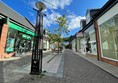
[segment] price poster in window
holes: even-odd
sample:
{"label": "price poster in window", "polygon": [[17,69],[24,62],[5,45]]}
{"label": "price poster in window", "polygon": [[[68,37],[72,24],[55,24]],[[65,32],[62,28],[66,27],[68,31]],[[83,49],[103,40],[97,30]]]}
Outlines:
{"label": "price poster in window", "polygon": [[14,45],[15,39],[13,38],[8,38],[7,41],[6,48],[6,52],[13,52],[14,50]]}

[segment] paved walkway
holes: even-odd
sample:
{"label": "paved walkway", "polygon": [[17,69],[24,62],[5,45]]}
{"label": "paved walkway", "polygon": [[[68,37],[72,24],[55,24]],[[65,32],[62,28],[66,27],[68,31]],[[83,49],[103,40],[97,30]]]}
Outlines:
{"label": "paved walkway", "polygon": [[[49,55],[43,58],[43,61],[42,61],[43,63],[42,63],[42,69],[43,71],[46,71],[46,74],[47,76],[57,76],[58,77],[59,76],[59,77],[62,77],[63,76],[63,72],[58,73],[59,66],[61,61],[62,62],[61,58],[62,59],[62,54],[51,54],[51,55]],[[30,69],[31,69],[31,64],[28,64],[23,66],[17,69],[16,69],[13,71],[14,73],[26,73],[29,74],[30,73]],[[63,64],[61,66],[63,67]],[[60,70],[63,71],[63,69]],[[57,73],[58,73],[58,74]]]}
{"label": "paved walkway", "polygon": [[[23,56],[19,58],[21,59],[14,60],[10,58],[2,63],[3,65],[4,79],[5,82],[12,83],[12,81],[17,80],[30,73],[28,72],[26,69],[24,72],[19,73],[17,72],[12,72],[14,71],[21,68],[28,66],[29,66],[29,65],[31,62],[31,53],[26,53],[28,54],[22,55]],[[51,51],[45,51],[43,55],[43,57],[45,57],[50,54],[51,54]],[[27,71],[28,73],[25,73],[25,71]],[[29,69],[30,71],[30,68]],[[1,83],[1,80],[0,82]]]}
{"label": "paved walkway", "polygon": [[15,81],[11,81],[8,83],[118,83],[118,79],[113,76],[110,74],[106,72],[102,69],[85,59],[81,57],[77,54],[69,50],[65,50],[64,54],[63,52],[64,58],[64,68],[63,77],[61,77],[47,76],[47,75],[43,77],[39,77],[41,76],[27,74],[23,77],[22,78]]}
{"label": "paved walkway", "polygon": [[3,68],[3,62],[0,62],[0,83],[3,83],[4,81]]}
{"label": "paved walkway", "polygon": [[116,66],[114,66],[110,64],[100,61],[99,61],[95,58],[90,56],[84,55],[80,53],[74,52],[83,58],[94,64],[102,69],[112,75],[118,78],[118,67]]}

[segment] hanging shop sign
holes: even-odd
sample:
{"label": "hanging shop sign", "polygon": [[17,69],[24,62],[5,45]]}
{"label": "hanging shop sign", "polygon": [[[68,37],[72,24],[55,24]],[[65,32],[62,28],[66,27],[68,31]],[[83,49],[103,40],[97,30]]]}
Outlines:
{"label": "hanging shop sign", "polygon": [[9,26],[10,28],[20,31],[33,36],[35,35],[35,33],[22,27],[15,24],[11,22],[10,21]]}
{"label": "hanging shop sign", "polygon": [[77,39],[79,36],[80,38],[83,37],[83,33],[82,32],[78,32],[76,35]]}
{"label": "hanging shop sign", "polygon": [[6,48],[6,52],[13,52],[14,50],[14,45],[15,39],[13,38],[8,38],[7,41]]}

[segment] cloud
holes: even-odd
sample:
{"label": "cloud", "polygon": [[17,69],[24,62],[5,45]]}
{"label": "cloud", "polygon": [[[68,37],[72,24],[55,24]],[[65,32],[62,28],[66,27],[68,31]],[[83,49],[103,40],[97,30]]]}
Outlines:
{"label": "cloud", "polygon": [[46,3],[47,8],[52,9],[56,9],[61,8],[59,9],[64,9],[64,7],[70,5],[70,2],[71,4],[72,0],[44,0],[45,5]]}
{"label": "cloud", "polygon": [[[56,24],[55,20],[57,19],[55,18],[61,16],[60,13],[54,11],[53,9],[64,9],[66,5],[67,6],[70,5],[72,1],[73,0],[29,0],[27,3],[30,7],[35,8],[37,8],[35,6],[35,2],[38,1],[43,1],[47,8],[47,9],[43,11],[47,16],[45,17],[44,18],[43,22],[44,20],[43,24],[44,22],[44,27],[47,28],[51,27],[51,25]],[[80,27],[80,21],[81,19],[85,19],[86,18],[82,16],[78,16],[76,15],[72,12],[70,12],[70,10],[65,11],[68,13],[67,18],[68,18],[68,22],[69,30],[72,30]],[[29,12],[29,15],[33,17],[34,16],[33,13]],[[48,13],[48,9],[51,9],[51,14]]]}
{"label": "cloud", "polygon": [[62,8],[63,10],[66,5],[70,5],[70,4],[72,0],[59,0],[61,1],[60,6],[61,10]]}
{"label": "cloud", "polygon": [[[45,4],[48,9],[60,9],[58,8],[63,9],[65,8],[63,7],[70,5],[70,3],[73,1],[71,0],[42,0],[44,4]],[[29,6],[33,8],[37,8],[35,6],[35,2],[37,1],[41,1],[39,0],[29,0],[28,3]]]}
{"label": "cloud", "polygon": [[[77,16],[73,14],[74,15],[67,15],[68,20],[68,24],[67,22],[69,28],[67,29],[72,30],[78,28],[80,28],[80,21],[81,19],[85,19],[85,17],[79,16]],[[54,12],[54,10],[52,14],[48,14],[46,15],[48,16],[44,17],[44,23],[43,21],[44,24],[45,29],[46,28],[50,27],[54,24],[57,24],[55,20],[56,20],[57,17],[61,16],[60,13]]]}
{"label": "cloud", "polygon": [[59,13],[55,12],[51,13],[53,14],[47,14],[46,18],[45,16],[44,18],[43,22],[44,20],[43,24],[44,22],[44,27],[49,28],[47,27],[51,27],[52,24],[56,24],[56,21],[55,21],[57,17],[61,16]]}
{"label": "cloud", "polygon": [[72,30],[80,27],[80,21],[81,19],[85,19],[85,17],[79,16],[68,16],[69,18],[69,23],[68,21],[69,28],[67,29]]}

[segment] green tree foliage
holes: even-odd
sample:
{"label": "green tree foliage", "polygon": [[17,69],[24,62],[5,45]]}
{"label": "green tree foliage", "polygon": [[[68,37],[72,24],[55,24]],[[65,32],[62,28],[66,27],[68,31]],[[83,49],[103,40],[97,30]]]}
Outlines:
{"label": "green tree foliage", "polygon": [[64,16],[57,17],[56,21],[58,24],[58,28],[55,30],[58,35],[61,36],[61,34],[66,33],[67,35],[69,31],[68,28],[67,19],[66,15],[62,15]]}
{"label": "green tree foliage", "polygon": [[59,34],[56,34],[48,33],[48,38],[47,39],[53,43],[59,41],[60,39],[61,38],[57,35]]}
{"label": "green tree foliage", "polygon": [[59,45],[60,45],[60,41],[61,42],[65,39],[60,36],[65,33],[68,34],[69,30],[68,31],[67,19],[66,15],[62,15],[64,16],[57,17],[56,20],[56,21],[58,25],[57,29],[55,29],[55,33],[51,33],[49,30],[48,33],[49,31],[48,36],[48,40],[53,43],[56,42],[58,43],[58,53],[59,53],[59,47],[62,47],[60,46]]}
{"label": "green tree foliage", "polygon": [[65,33],[68,34],[69,30],[68,29],[67,19],[66,15],[65,15],[58,17],[56,20],[56,21],[58,25],[58,27],[55,31],[58,36],[57,41],[58,39],[57,43],[58,41],[58,54],[59,52],[59,47],[62,47],[60,46],[59,45],[61,41],[62,43],[63,39],[62,37],[61,39],[61,35]]}

